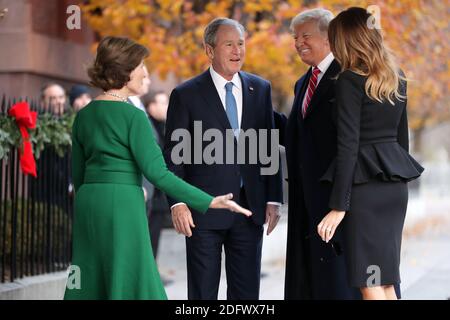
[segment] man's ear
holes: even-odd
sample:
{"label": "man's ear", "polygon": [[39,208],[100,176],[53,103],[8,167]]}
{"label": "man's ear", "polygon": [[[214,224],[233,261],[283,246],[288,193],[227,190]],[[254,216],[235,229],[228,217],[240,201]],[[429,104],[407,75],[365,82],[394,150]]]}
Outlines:
{"label": "man's ear", "polygon": [[330,43],[328,38],[329,37],[325,38],[325,44],[329,49],[330,47]]}
{"label": "man's ear", "polygon": [[208,57],[208,58],[212,60],[214,57],[214,50],[212,46],[208,44],[205,44],[205,51]]}

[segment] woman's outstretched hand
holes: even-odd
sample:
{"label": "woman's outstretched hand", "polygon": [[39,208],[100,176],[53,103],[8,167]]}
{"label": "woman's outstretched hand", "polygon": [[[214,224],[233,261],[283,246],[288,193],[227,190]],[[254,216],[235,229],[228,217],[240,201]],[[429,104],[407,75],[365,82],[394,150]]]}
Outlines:
{"label": "woman's outstretched hand", "polygon": [[226,209],[243,214],[248,217],[252,215],[252,212],[244,208],[239,205],[234,201],[230,200],[233,198],[233,193],[228,193],[230,194],[215,197],[212,201],[210,205],[210,208],[219,209]]}

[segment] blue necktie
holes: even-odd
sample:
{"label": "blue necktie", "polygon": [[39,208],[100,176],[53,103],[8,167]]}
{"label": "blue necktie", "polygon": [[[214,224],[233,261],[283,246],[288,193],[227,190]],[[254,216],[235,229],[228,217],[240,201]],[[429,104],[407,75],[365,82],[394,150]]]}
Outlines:
{"label": "blue necktie", "polygon": [[238,117],[237,110],[237,106],[235,98],[232,92],[233,84],[232,82],[228,82],[225,86],[226,92],[225,102],[226,112],[229,122],[234,133],[235,137],[237,137],[239,133]]}
{"label": "blue necktie", "polygon": [[[235,98],[232,92],[233,84],[232,82],[228,82],[225,86],[226,92],[225,103],[227,116],[234,133],[235,137],[237,138],[239,134],[239,128],[238,121],[237,106]],[[240,182],[240,186],[242,189],[243,185],[243,181],[241,176]]]}

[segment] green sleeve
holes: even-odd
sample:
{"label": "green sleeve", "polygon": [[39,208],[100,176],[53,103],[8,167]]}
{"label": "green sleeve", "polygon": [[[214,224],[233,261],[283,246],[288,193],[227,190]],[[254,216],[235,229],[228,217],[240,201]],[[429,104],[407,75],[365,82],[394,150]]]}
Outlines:
{"label": "green sleeve", "polygon": [[77,133],[77,129],[78,115],[74,121],[72,129],[72,176],[75,192],[78,191],[79,187],[82,185],[84,177],[85,165],[85,161],[84,152],[81,145],[78,141]]}
{"label": "green sleeve", "polygon": [[145,114],[141,111],[137,110],[134,115],[131,121],[131,125],[129,133],[129,143],[131,151],[136,161],[138,166],[141,170],[146,178],[159,189],[171,197],[185,203],[190,207],[205,214],[213,198],[214,197],[187,183],[168,170],[162,154],[161,150],[157,144],[148,120]]}

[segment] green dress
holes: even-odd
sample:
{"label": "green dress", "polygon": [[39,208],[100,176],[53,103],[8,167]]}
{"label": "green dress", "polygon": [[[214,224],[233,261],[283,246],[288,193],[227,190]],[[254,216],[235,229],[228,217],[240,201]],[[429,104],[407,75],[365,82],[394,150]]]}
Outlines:
{"label": "green dress", "polygon": [[201,212],[206,212],[212,200],[211,196],[181,180],[167,169],[160,149],[155,140],[147,117],[144,112],[127,103],[116,101],[94,100],[78,113],[73,126],[72,137],[72,170],[74,187],[76,192],[74,208],[72,265],[79,267],[79,286],[67,286],[64,299],[167,299],[153,255],[150,242],[143,191],[141,186],[142,174],[159,189],[176,199]]}

